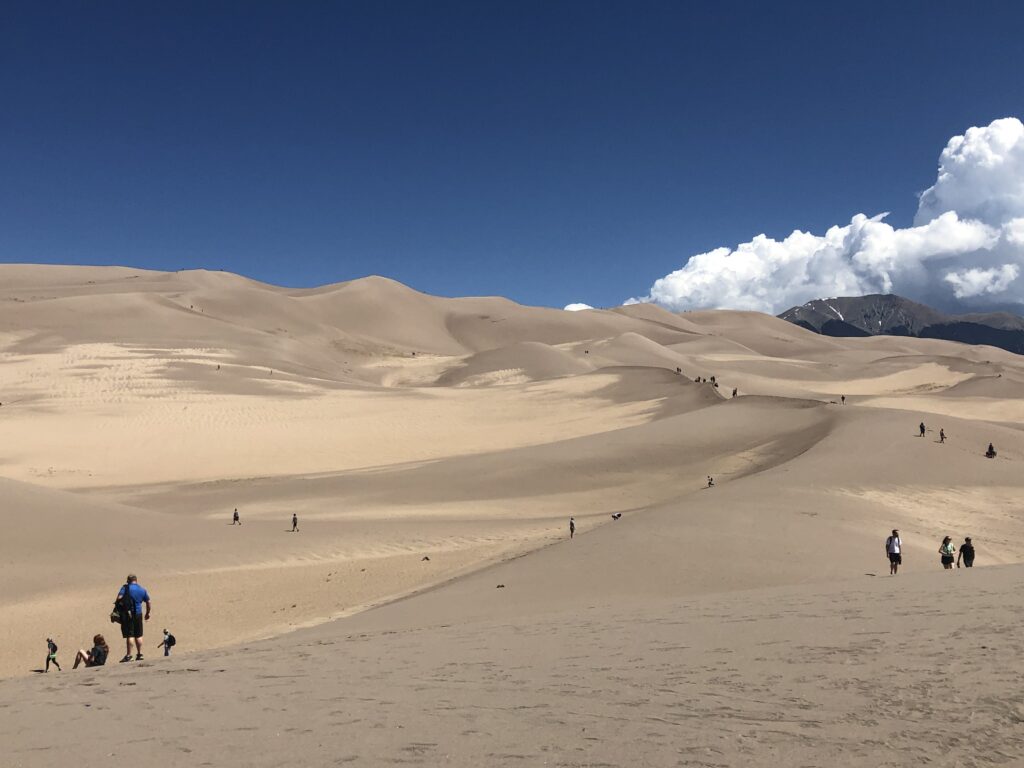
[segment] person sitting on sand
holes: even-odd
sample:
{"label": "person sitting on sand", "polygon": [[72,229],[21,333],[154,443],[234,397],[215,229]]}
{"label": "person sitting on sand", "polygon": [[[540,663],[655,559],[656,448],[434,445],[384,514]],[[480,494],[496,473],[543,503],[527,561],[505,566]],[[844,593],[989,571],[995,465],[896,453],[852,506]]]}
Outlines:
{"label": "person sitting on sand", "polygon": [[992,443],[989,443],[988,448],[985,454],[986,458],[995,458],[997,454]]}
{"label": "person sitting on sand", "polygon": [[925,436],[926,430],[925,424],[922,421],[919,425],[919,434],[922,438]]}
{"label": "person sitting on sand", "polygon": [[944,443],[946,438],[944,431],[944,429],[940,428],[939,439],[939,443]]}
{"label": "person sitting on sand", "polygon": [[570,517],[569,524],[570,539],[573,539],[575,534],[576,526],[575,522],[574,517]]}
{"label": "person sitting on sand", "polygon": [[902,563],[902,556],[901,551],[902,547],[898,529],[893,529],[890,537],[887,538],[885,545],[885,550],[890,563],[890,575],[896,575],[899,567]]}
{"label": "person sitting on sand", "polygon": [[50,638],[47,638],[47,644],[48,648],[44,671],[48,673],[51,663],[56,667],[58,671],[62,671],[62,670],[57,660],[56,656],[58,648],[54,641]]}
{"label": "person sitting on sand", "polygon": [[951,542],[951,537],[945,536],[938,551],[940,555],[940,559],[944,569],[952,570],[956,551],[954,546]]}
{"label": "person sitting on sand", "polygon": [[965,567],[969,568],[973,567],[975,556],[975,551],[971,537],[965,537],[964,543],[960,546],[957,557],[957,568],[959,568],[962,560]]}
{"label": "person sitting on sand", "polygon": [[73,669],[77,669],[80,665],[84,663],[86,667],[95,667],[105,665],[109,652],[109,648],[102,634],[96,634],[93,639],[93,647],[90,651],[79,650],[76,656]]}

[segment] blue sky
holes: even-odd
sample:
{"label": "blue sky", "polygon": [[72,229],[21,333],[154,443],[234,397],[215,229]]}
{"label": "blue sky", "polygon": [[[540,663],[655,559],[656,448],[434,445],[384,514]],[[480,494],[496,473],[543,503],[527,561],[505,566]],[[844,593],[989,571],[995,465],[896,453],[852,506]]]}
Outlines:
{"label": "blue sky", "polygon": [[159,269],[222,268],[279,284],[307,286],[378,273],[441,295],[502,294],[521,302],[559,306],[576,300],[608,306],[647,291],[653,280],[682,266],[691,254],[748,240],[759,232],[782,238],[796,227],[818,233],[857,214],[890,211],[893,225],[910,226],[920,192],[934,183],[938,158],[949,137],[997,118],[1024,114],[1021,68],[1024,3],[719,3],[390,2],[9,3],[0,9],[0,261],[134,265]]}

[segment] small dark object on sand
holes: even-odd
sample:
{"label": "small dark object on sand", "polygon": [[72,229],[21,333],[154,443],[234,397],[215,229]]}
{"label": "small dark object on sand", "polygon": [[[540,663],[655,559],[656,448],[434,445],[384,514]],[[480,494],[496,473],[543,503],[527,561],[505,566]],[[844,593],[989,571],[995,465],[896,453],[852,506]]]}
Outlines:
{"label": "small dark object on sand", "polygon": [[421,562],[424,561],[428,561],[430,560],[429,556],[424,556],[421,558]]}
{"label": "small dark object on sand", "polygon": [[611,516],[613,520],[618,520],[622,517],[622,513],[613,513]]}
{"label": "small dark object on sand", "polygon": [[503,584],[499,584],[495,587],[498,589],[506,588],[505,587],[505,585]]}

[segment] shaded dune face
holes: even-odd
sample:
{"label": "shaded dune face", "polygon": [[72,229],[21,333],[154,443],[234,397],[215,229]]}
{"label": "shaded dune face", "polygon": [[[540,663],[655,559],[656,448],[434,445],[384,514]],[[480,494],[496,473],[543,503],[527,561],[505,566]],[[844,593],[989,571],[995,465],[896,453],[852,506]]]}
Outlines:
{"label": "shaded dune face", "polygon": [[[0,542],[0,675],[19,675],[30,669],[47,634],[69,649],[103,630],[112,594],[130,570],[153,592],[159,614],[194,651],[269,636],[433,589],[348,620],[376,627],[501,619],[654,596],[668,598],[858,577],[879,567],[880,536],[895,526],[903,530],[909,570],[927,568],[942,535],[974,534],[986,563],[1018,563],[1024,555],[1019,499],[1024,441],[1024,366],[1018,356],[992,348],[913,338],[828,338],[756,312],[675,312],[648,305],[576,312],[523,306],[499,297],[440,299],[377,276],[309,290],[284,289],[226,273],[0,265],[0,491],[8,534]],[[564,544],[568,516],[579,526],[571,548]],[[219,621],[209,622],[210,592],[217,594]],[[300,515],[301,532],[289,534],[291,514]],[[995,461],[982,456],[989,441],[999,449]],[[237,506],[243,526],[229,525]],[[509,588],[495,601],[496,582]]]}

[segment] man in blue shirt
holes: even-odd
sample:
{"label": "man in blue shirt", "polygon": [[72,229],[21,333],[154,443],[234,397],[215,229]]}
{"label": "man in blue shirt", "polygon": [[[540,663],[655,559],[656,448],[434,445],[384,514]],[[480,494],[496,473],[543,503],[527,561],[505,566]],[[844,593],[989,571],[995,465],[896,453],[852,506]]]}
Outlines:
{"label": "man in blue shirt", "polygon": [[[137,583],[137,577],[133,574],[129,574],[125,585],[118,591],[118,600],[123,607],[121,612],[122,618],[121,625],[122,635],[126,642],[126,655],[120,662],[132,662],[132,644],[134,640],[136,652],[135,661],[143,661],[142,644],[144,621],[149,620],[151,611],[151,600],[148,591]],[[126,594],[127,589],[127,599],[122,601]],[[143,604],[145,604],[145,611],[143,615]]]}

